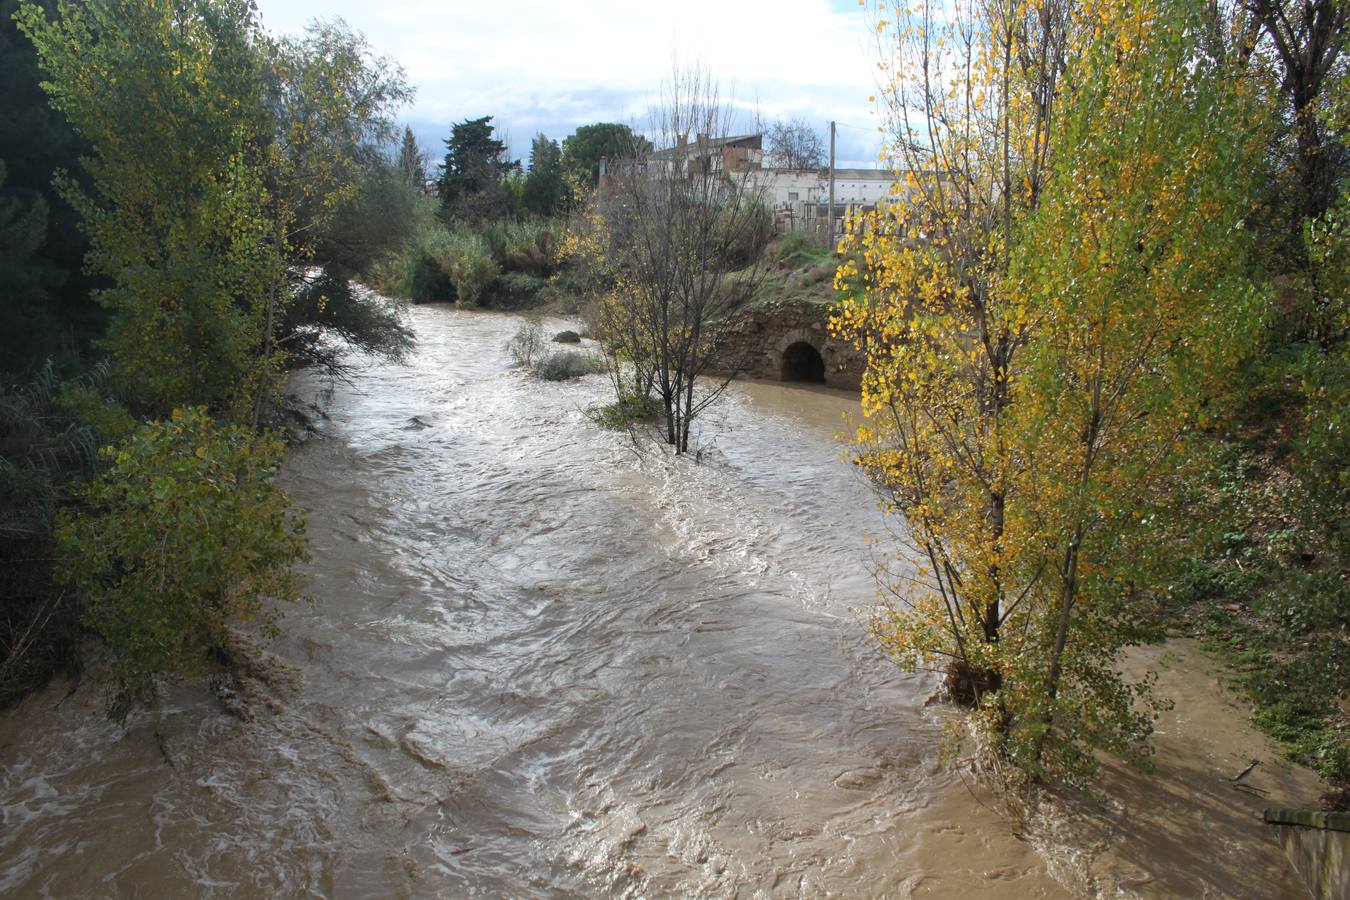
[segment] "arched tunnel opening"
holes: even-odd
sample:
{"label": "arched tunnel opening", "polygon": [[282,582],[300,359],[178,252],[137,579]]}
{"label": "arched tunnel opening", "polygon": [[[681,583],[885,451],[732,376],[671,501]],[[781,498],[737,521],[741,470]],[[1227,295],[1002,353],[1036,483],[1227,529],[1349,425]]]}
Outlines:
{"label": "arched tunnel opening", "polygon": [[819,351],[807,342],[797,342],[788,346],[782,353],[781,380],[825,383],[825,369],[823,359]]}

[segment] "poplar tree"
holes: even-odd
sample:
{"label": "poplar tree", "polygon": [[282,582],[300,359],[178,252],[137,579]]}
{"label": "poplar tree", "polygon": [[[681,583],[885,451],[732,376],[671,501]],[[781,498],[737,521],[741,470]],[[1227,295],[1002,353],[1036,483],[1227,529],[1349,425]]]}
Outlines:
{"label": "poplar tree", "polygon": [[541,133],[532,141],[529,170],[525,180],[523,201],[527,211],[537,216],[546,217],[555,214],[561,206],[564,188],[561,150],[557,142],[549,139]]}
{"label": "poplar tree", "polygon": [[1158,586],[1156,515],[1176,498],[1211,398],[1259,332],[1261,298],[1246,278],[1247,238],[1240,224],[1253,207],[1252,175],[1265,138],[1258,109],[1233,71],[1198,48],[1204,9],[1189,0],[1046,0],[1030,4],[988,4],[952,21],[925,7],[900,10],[898,62],[890,96],[904,185],[893,204],[864,221],[838,279],[863,291],[840,308],[833,325],[868,351],[857,459],[889,492],[889,504],[911,539],[893,553],[872,633],[905,665],[945,664],[951,693],[974,707],[977,730],[991,749],[1033,777],[1080,779],[1093,771],[1093,747],[1139,758],[1151,723],[1147,684],[1126,684],[1114,668],[1118,649],[1146,633],[1150,591]]}
{"label": "poplar tree", "polygon": [[426,166],[424,156],[417,142],[410,126],[405,126],[404,132],[396,165],[398,171],[406,184],[421,192],[425,190],[427,178]]}
{"label": "poplar tree", "polygon": [[95,296],[113,314],[102,344],[111,353],[128,395],[143,411],[161,415],[182,404],[231,404],[246,412],[262,379],[257,348],[263,343],[270,280],[285,263],[269,214],[266,155],[272,135],[261,46],[267,41],[256,22],[253,5],[243,0],[180,3],[169,0],[108,0],[96,3],[58,3],[53,18],[37,5],[22,6],[18,23],[33,41],[48,79],[44,84],[53,104],[93,149],[82,161],[90,186],[86,190],[67,172],[59,176],[60,191],[81,214],[91,245],[86,265],[113,283]]}

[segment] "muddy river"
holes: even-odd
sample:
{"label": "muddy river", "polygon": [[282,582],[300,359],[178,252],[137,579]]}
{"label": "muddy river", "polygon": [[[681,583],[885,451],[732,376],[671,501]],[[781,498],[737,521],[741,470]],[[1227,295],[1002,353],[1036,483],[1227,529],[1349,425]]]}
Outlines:
{"label": "muddy river", "polygon": [[407,365],[368,364],[350,385],[297,381],[294,390],[327,406],[317,434],[290,456],[283,482],[309,516],[308,604],[287,610],[268,687],[254,686],[241,719],[200,686],[173,689],[160,709],[135,714],[125,729],[102,719],[97,688],[56,685],[0,719],[0,896],[823,896],[1062,897],[1035,852],[940,763],[932,678],[901,673],[876,652],[859,611],[874,601],[867,539],[886,533],[871,490],[841,458],[835,435],[854,402],[846,395],[781,385],[737,385],[701,425],[698,460],[636,450],[626,436],[598,429],[583,412],[609,390],[604,376],[544,384],[511,369],[503,348],[519,318],[426,306],[411,311],[420,344]]}

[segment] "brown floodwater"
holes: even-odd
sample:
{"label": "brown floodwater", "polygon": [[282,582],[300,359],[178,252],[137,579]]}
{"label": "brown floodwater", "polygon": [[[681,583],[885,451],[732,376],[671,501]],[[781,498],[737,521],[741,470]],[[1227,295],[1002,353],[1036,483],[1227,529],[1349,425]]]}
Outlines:
{"label": "brown floodwater", "polygon": [[603,375],[554,385],[511,369],[503,347],[521,319],[426,305],[410,312],[420,343],[407,365],[368,363],[349,385],[295,379],[292,390],[327,409],[316,436],[292,452],[282,480],[309,518],[308,604],[286,610],[283,637],[269,645],[269,683],[251,683],[234,716],[203,688],[186,684],[121,727],[104,720],[97,688],[54,686],[0,719],[0,895],[61,897],[807,896],[1067,897],[1030,845],[941,762],[932,677],[899,673],[866,637],[862,612],[875,600],[867,540],[887,532],[870,487],[841,458],[836,433],[857,401],[844,394],[782,385],[737,384],[701,423],[698,458],[677,458],[596,427],[584,412],[609,391]]}

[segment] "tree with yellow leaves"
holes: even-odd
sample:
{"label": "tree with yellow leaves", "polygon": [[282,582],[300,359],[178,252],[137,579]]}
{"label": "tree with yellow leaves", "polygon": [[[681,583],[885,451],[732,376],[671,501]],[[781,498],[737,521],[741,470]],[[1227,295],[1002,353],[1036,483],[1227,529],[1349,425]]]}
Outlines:
{"label": "tree with yellow leaves", "polygon": [[833,326],[868,350],[858,461],[890,491],[891,509],[904,516],[911,548],[898,552],[885,585],[892,599],[874,618],[873,631],[887,649],[909,665],[947,660],[949,689],[978,710],[976,721],[991,746],[1032,776],[1077,779],[1092,770],[1092,746],[1134,756],[1151,725],[1146,688],[1124,683],[1114,669],[1117,650],[1138,637],[1154,552],[1150,526],[1190,459],[1190,437],[1205,415],[1205,400],[1255,338],[1260,299],[1244,276],[1246,239],[1241,219],[1252,207],[1250,170],[1261,146],[1258,111],[1223,64],[1200,52],[1203,9],[1188,0],[1033,0],[966,7],[939,26],[927,7],[898,11],[898,75],[890,90],[896,161],[907,170],[906,191],[864,224],[854,244],[862,263],[841,267],[840,282],[862,282],[864,295],[840,308]]}

